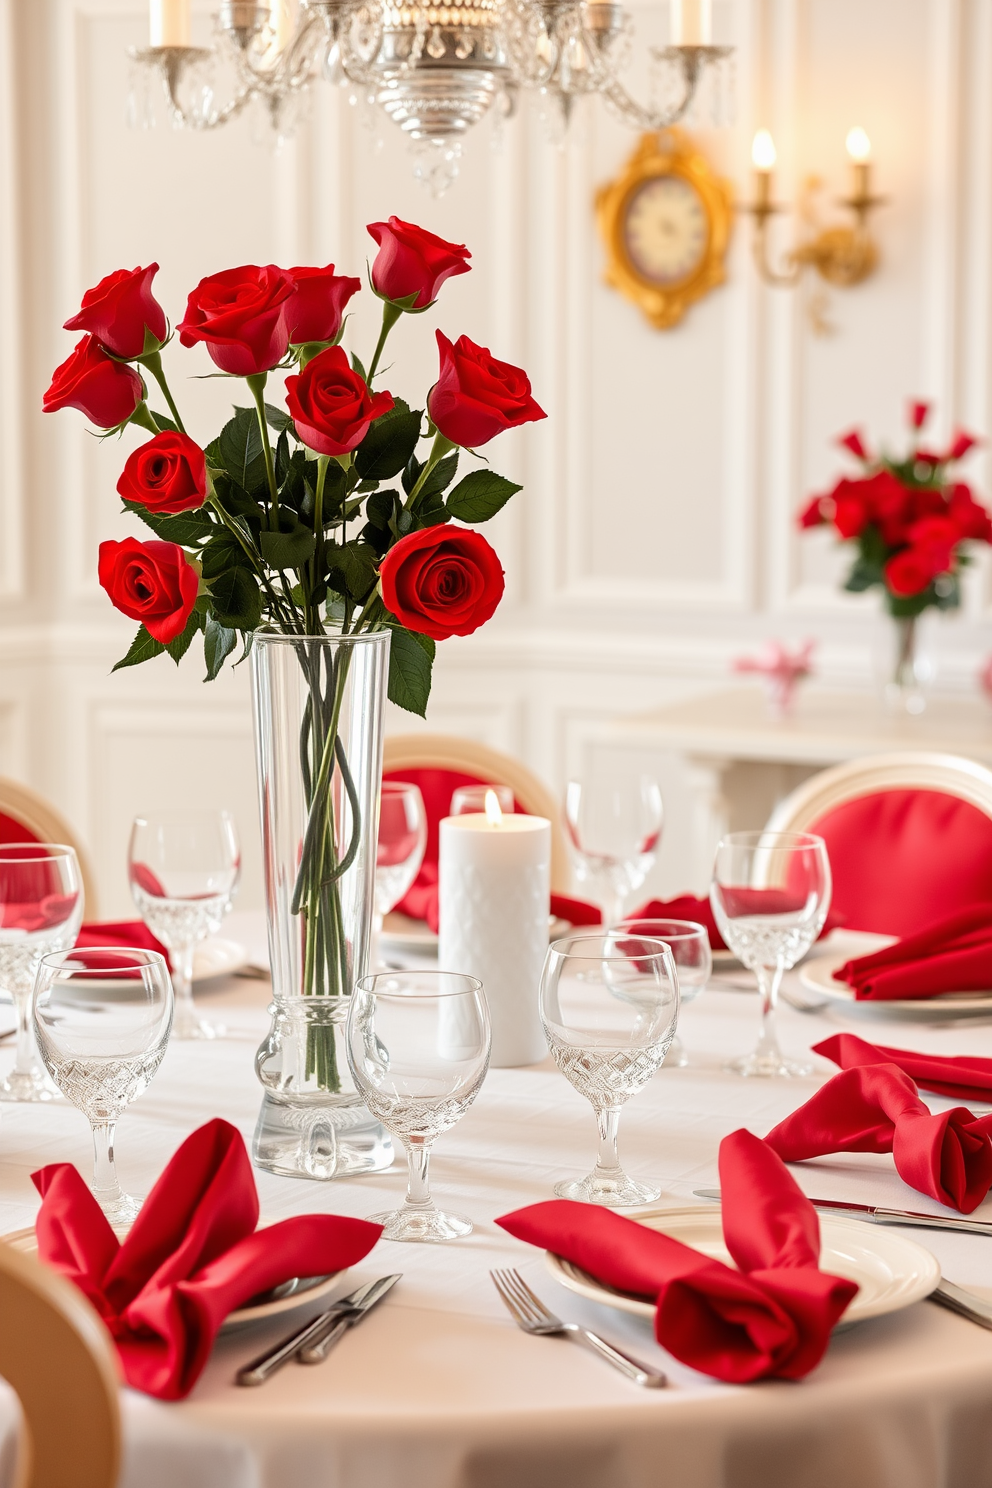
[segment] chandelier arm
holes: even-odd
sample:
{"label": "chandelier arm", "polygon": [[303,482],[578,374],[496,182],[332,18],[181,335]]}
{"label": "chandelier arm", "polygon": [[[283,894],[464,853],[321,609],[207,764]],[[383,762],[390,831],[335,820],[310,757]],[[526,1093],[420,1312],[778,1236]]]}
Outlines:
{"label": "chandelier arm", "polygon": [[682,119],[691,105],[696,92],[699,79],[698,71],[685,76],[685,90],[682,99],[669,111],[660,112],[646,107],[633,98],[615,74],[604,68],[605,80],[599,91],[609,100],[622,116],[644,131],[657,131],[668,127]]}

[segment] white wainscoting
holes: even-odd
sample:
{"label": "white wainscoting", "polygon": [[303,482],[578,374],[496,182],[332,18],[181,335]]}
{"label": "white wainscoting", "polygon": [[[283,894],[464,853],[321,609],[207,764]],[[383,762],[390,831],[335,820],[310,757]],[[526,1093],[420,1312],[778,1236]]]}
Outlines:
{"label": "white wainscoting", "polygon": [[[473,272],[445,285],[437,310],[398,328],[391,376],[399,392],[427,390],[435,367],[433,328],[466,333],[528,369],[548,419],[494,446],[492,460],[526,488],[490,528],[507,570],[507,594],[497,619],[476,637],[443,646],[428,723],[520,754],[554,786],[589,770],[657,770],[666,795],[667,836],[653,882],[667,890],[701,885],[697,815],[685,766],[674,757],[618,755],[611,720],[721,684],[733,656],[768,637],[818,637],[823,676],[869,689],[878,602],[837,593],[844,560],[824,533],[799,539],[793,512],[842,468],[833,436],[857,422],[897,446],[906,398],[936,399],[935,441],[959,423],[992,432],[992,3],[988,0],[716,0],[717,36],[738,46],[736,126],[699,135],[718,169],[748,194],[750,136],[767,124],[779,147],[778,195],[794,201],[804,175],[821,174],[828,202],[847,188],[844,135],[854,121],[868,128],[887,205],[875,217],[883,256],[879,274],[855,291],[831,295],[832,336],[812,335],[804,292],[770,292],[754,278],[745,219],[734,227],[727,284],[692,310],[678,330],[659,334],[604,283],[591,199],[636,141],[597,105],[581,112],[564,151],[547,146],[536,110],[526,105],[494,152],[486,125],[470,144],[459,184],[437,203],[412,178],[406,151],[385,123],[382,147],[343,97],[321,86],[298,139],[278,150],[253,143],[248,120],[210,136],[126,129],[127,48],[146,39],[145,0],[0,0],[0,691],[0,769],[50,794],[94,849],[105,913],[127,909],[123,857],[133,812],[183,798],[232,806],[247,846],[243,905],[261,902],[246,675],[239,671],[204,689],[197,658],[108,675],[131,636],[95,583],[97,543],[137,528],[119,515],[116,476],[134,440],[97,442],[78,415],[41,416],[40,396],[73,339],[59,329],[88,285],[117,266],[159,261],[158,289],[174,323],[200,276],[238,262],[329,262],[359,274],[373,249],[364,224],[393,212],[473,247]],[[965,690],[992,644],[990,566],[983,560],[970,575],[963,614],[940,623],[941,686]],[[231,385],[194,379],[210,362],[174,347],[166,355],[193,431],[205,439],[224,417]],[[349,330],[359,349],[374,337],[377,305],[364,294]],[[992,493],[988,451],[977,450],[966,467],[979,489]],[[668,10],[637,3],[639,22],[662,37]],[[391,731],[422,726],[390,709]],[[783,251],[793,228],[787,217],[774,230]],[[195,17],[207,36],[209,3]]]}

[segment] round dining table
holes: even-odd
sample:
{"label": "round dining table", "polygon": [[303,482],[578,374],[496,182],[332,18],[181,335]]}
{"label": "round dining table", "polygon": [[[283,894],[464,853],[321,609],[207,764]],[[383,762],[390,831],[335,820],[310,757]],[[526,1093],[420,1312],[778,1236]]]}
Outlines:
{"label": "round dining table", "polygon": [[[835,1332],[824,1360],[807,1378],[731,1387],[693,1372],[655,1344],[650,1321],[574,1295],[552,1277],[543,1255],[497,1228],[497,1216],[551,1197],[555,1181],[589,1170],[595,1151],[594,1113],[548,1060],[527,1068],[491,1069],[473,1107],[436,1145],[431,1172],[437,1200],[474,1220],[472,1236],[443,1245],[380,1243],[339,1282],[341,1295],[379,1274],[403,1273],[388,1297],[317,1366],[289,1364],[256,1389],[236,1386],[237,1369],[308,1317],[308,1308],[219,1336],[207,1367],[187,1399],[169,1404],[123,1389],[124,1461],[120,1488],[632,1488],[992,1488],[992,1333],[928,1300]],[[693,1190],[716,1187],[718,1142],[741,1125],[761,1136],[823,1083],[834,1068],[819,1058],[814,1076],[796,1081],[744,1080],[722,1068],[757,1037],[758,1002],[747,972],[729,970],[681,1012],[680,1032],[690,1060],[686,1068],[663,1068],[623,1110],[620,1154],[632,1175],[655,1182],[672,1208],[697,1203]],[[179,1143],[196,1127],[218,1114],[236,1125],[250,1144],[261,1095],[253,1069],[253,1053],[266,1028],[267,982],[233,977],[202,990],[203,1008],[228,1026],[222,1041],[172,1043],[154,1081],[118,1124],[116,1162],[125,1188],[145,1194]],[[85,1118],[61,1099],[48,1104],[0,1106],[0,1232],[30,1225],[39,1205],[30,1174],[47,1163],[71,1160],[88,1176],[91,1143]],[[516,1327],[493,1287],[490,1268],[516,1266],[548,1306],[566,1319],[586,1324],[669,1375],[665,1389],[642,1389],[566,1338],[529,1336]],[[795,1055],[844,1026],[880,1042],[938,1053],[992,1055],[992,1022],[969,1021],[950,1026],[869,1022],[859,1015],[781,1008],[781,1043]],[[402,1201],[406,1163],[380,1174],[324,1183],[256,1172],[263,1221],[312,1211],[363,1217]],[[941,1207],[902,1184],[888,1155],[829,1156],[790,1169],[812,1195],[938,1213]],[[916,1229],[902,1231],[936,1254],[946,1278],[992,1298],[992,1237]],[[0,1483],[11,1462],[14,1408],[0,1397]],[[936,1111],[954,1102],[925,1096]],[[975,1215],[992,1220],[991,1199]],[[0,1074],[12,1055],[2,1048]]]}

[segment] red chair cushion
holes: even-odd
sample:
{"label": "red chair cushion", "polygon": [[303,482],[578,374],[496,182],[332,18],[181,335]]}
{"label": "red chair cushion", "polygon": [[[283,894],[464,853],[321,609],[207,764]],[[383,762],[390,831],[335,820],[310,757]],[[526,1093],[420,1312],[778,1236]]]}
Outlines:
{"label": "red chair cushion", "polygon": [[953,913],[962,906],[992,902],[992,820],[970,803],[939,791],[924,789],[895,789],[858,797],[833,808],[807,828],[826,839],[833,877],[832,909],[837,923],[853,929],[903,936]]}
{"label": "red chair cushion", "polygon": [[42,840],[33,831],[22,822],[0,811],[0,844],[21,843],[30,843]]}

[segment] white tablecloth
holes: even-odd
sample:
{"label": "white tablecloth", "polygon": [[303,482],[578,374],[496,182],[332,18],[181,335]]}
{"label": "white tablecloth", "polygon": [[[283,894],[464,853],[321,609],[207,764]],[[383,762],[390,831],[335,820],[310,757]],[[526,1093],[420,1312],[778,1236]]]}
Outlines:
{"label": "white tablecloth", "polygon": [[[477,1222],[469,1239],[437,1247],[382,1242],[341,1287],[396,1269],[404,1276],[387,1301],[319,1367],[288,1366],[258,1390],[235,1388],[235,1368],[287,1331],[286,1319],[220,1338],[207,1369],[187,1402],[166,1405],[125,1390],[126,1488],[554,1488],[984,1488],[992,1488],[992,1335],[928,1302],[836,1335],[820,1368],[805,1381],[730,1388],[692,1373],[656,1347],[649,1324],[574,1298],[549,1277],[541,1255],[496,1228],[495,1216],[550,1196],[554,1180],[589,1169],[595,1148],[592,1110],[550,1065],[490,1073],[474,1108],[438,1145],[431,1169],[437,1197]],[[721,1060],[750,1046],[756,1036],[757,998],[738,990],[710,990],[684,1010],[681,1030],[693,1065],[664,1071],[624,1110],[620,1151],[631,1173],[660,1182],[665,1202],[686,1203],[696,1187],[715,1185],[718,1140],[742,1124],[761,1134],[809,1095],[829,1072],[804,1082],[748,1082],[722,1072]],[[233,1036],[221,1044],[173,1044],[153,1085],[120,1122],[117,1147],[121,1179],[133,1192],[144,1192],[185,1135],[216,1113],[236,1123],[249,1142],[260,1097],[251,1058],[265,1026],[263,985],[240,982],[218,997]],[[38,1206],[29,1173],[46,1162],[72,1159],[87,1171],[90,1143],[83,1118],[62,1102],[48,1107],[0,1107],[0,1232],[29,1224]],[[565,1316],[584,1321],[670,1373],[672,1389],[644,1392],[566,1340],[529,1338],[514,1328],[487,1276],[496,1265],[519,1265],[542,1296]],[[363,1216],[401,1200],[405,1176],[398,1165],[385,1175],[327,1184],[257,1175],[263,1214],[274,1219],[309,1210]],[[793,1170],[811,1194],[938,1210],[898,1180],[889,1157],[827,1157]],[[859,1023],[865,1037],[935,1052],[992,1054],[992,1027],[964,1024],[952,1029]],[[936,1253],[947,1276],[967,1286],[992,1287],[992,1241],[918,1230],[909,1232]],[[799,1053],[840,1025],[828,1017],[782,1009],[781,1030],[785,1048]]]}

